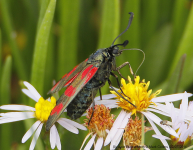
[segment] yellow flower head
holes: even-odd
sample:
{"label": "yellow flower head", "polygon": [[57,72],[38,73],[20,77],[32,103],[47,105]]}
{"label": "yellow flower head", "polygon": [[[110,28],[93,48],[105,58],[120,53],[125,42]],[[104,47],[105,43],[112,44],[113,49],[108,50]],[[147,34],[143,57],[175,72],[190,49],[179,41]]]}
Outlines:
{"label": "yellow flower head", "polygon": [[56,105],[56,99],[52,96],[50,101],[46,100],[45,101],[43,97],[41,97],[35,105],[35,109],[36,109],[35,113],[35,117],[39,120],[43,122],[47,121],[50,114],[52,110]]}
{"label": "yellow flower head", "polygon": [[[125,83],[127,82],[123,79],[121,79],[121,82],[122,86],[121,88],[123,92],[122,94],[121,90],[118,90],[118,91],[124,98],[124,99],[117,94],[116,92],[112,91],[111,92],[111,93],[116,95],[118,99],[118,103],[117,101],[118,106],[126,110],[127,111],[132,112],[132,114],[136,114],[137,111],[143,111],[148,108],[148,107],[151,103],[155,104],[150,100],[153,98],[157,96],[161,91],[162,90],[159,90],[154,93],[152,93],[152,90],[148,90],[150,83],[150,81],[149,80],[146,84],[144,78],[141,82],[139,76],[136,76],[136,77],[133,84],[130,77],[128,75],[128,79],[129,83]],[[136,106],[137,107],[135,107],[129,103],[130,102]]]}

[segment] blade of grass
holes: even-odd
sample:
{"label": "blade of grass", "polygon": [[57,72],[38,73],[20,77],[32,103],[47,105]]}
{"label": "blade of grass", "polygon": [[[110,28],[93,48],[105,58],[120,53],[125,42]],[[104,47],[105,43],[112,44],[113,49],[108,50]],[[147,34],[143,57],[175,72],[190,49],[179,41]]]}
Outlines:
{"label": "blade of grass", "polygon": [[[166,70],[168,64],[165,63],[168,57],[167,57],[169,49],[171,38],[171,31],[172,29],[170,25],[168,24],[164,26],[157,32],[155,34],[148,43],[146,49],[148,49],[149,50],[145,53],[146,55],[146,59],[147,59],[143,65],[140,71],[143,76],[144,76],[146,80],[151,81],[151,87],[155,87],[157,85],[162,81],[167,78]],[[166,74],[163,74],[164,73]]]}
{"label": "blade of grass", "polygon": [[[140,10],[140,6],[141,2],[138,0],[134,0],[136,1],[123,1],[122,5],[123,5],[121,21],[121,28],[120,32],[124,31],[124,30],[126,27],[127,26],[130,15],[127,13],[132,12],[134,13],[134,17],[131,25],[127,32],[125,32],[120,38],[122,43],[125,40],[129,40],[129,44],[125,47],[128,48],[140,48]],[[138,51],[125,51],[124,54],[123,54],[116,58],[117,66],[118,66],[127,61],[129,61],[131,65],[134,73],[141,62],[143,60],[138,58],[143,55]],[[128,65],[125,69],[121,69],[121,72],[124,77],[126,77],[130,74]]]}
{"label": "blade of grass", "polygon": [[174,8],[172,14],[172,28],[171,39],[170,46],[169,50],[167,54],[167,59],[165,61],[167,65],[167,69],[166,67],[165,71],[169,72],[171,66],[174,59],[175,53],[176,55],[177,49],[178,47],[186,24],[189,11],[185,6],[187,1],[185,0],[176,0],[175,3]]}
{"label": "blade of grass", "polygon": [[[11,56],[8,56],[6,59],[5,63],[2,69],[2,73],[0,85],[0,105],[5,104],[10,104],[10,100],[11,90],[10,86],[11,82],[11,72],[12,64],[12,60]],[[11,124],[7,123],[9,124],[1,124],[1,137],[0,140],[1,138],[0,146],[1,144],[1,149],[11,149]]]}
{"label": "blade of grass", "polygon": [[[182,90],[178,88],[180,88],[179,84],[180,86],[181,79],[183,74],[184,64],[186,58],[186,54],[184,54],[181,58],[176,66],[176,67],[173,73],[172,72],[172,76],[168,79],[170,80],[166,80],[165,83],[166,84],[161,84],[165,86],[161,86],[160,84],[159,89],[163,89],[161,93],[163,95],[175,93],[182,92],[184,92],[179,90]],[[157,88],[158,90],[158,87]]]}
{"label": "blade of grass", "polygon": [[172,15],[173,32],[172,33],[172,48],[175,49],[176,49],[181,39],[181,37],[182,35],[186,24],[189,11],[186,7],[183,6],[186,4],[187,0],[176,0],[175,3],[174,9]]}
{"label": "blade of grass", "polygon": [[[88,1],[82,0],[81,3],[80,14],[79,29],[78,28],[79,32],[78,38],[79,40],[78,57],[78,62],[80,62],[87,58],[88,56],[96,50],[97,42],[97,37],[98,33],[95,29],[95,27],[98,27],[99,21],[98,22],[98,17],[99,15],[95,13],[93,13],[93,9],[95,9],[96,5],[94,1]],[[94,27],[93,25],[94,23]]]}
{"label": "blade of grass", "polygon": [[[110,47],[114,39],[118,36],[119,32],[120,24],[120,2],[116,0],[107,0],[105,1],[101,1],[102,10],[101,17],[101,21],[99,39],[98,48],[105,48]],[[109,93],[109,87],[107,83],[106,83],[104,87],[102,89],[102,93]],[[116,41],[114,44],[115,44],[118,42]]]}
{"label": "blade of grass", "polygon": [[[0,80],[1,78],[1,71],[2,57],[2,41],[1,32],[1,28],[0,30]],[[0,83],[1,85],[1,81]]]}
{"label": "blade of grass", "polygon": [[43,20],[47,9],[49,4],[50,0],[40,0],[39,2],[40,8],[40,12],[38,20],[38,24],[37,28],[39,29],[40,25],[41,25],[42,21]]}
{"label": "blade of grass", "polygon": [[158,13],[159,1],[155,1],[147,0],[146,1],[142,1],[142,7],[141,20],[142,18],[141,23],[141,35],[142,33],[141,40],[142,48],[146,47],[146,46],[148,42],[154,34],[157,28],[158,18],[159,20],[158,16],[159,12]]}
{"label": "blade of grass", "polygon": [[19,52],[19,50],[17,46],[16,41],[13,36],[14,32],[12,25],[11,18],[9,13],[8,2],[10,1],[5,0],[1,0],[0,7],[2,19],[2,23],[4,27],[5,32],[10,46],[11,47],[11,51],[14,59],[14,65],[16,66],[16,70],[20,78],[24,80],[27,80],[27,74],[25,70],[25,63],[24,63],[22,58]]}
{"label": "blade of grass", "polygon": [[78,38],[77,40],[78,34],[79,17],[80,11],[79,13],[80,7],[80,2],[79,0],[75,0],[73,1],[59,1],[58,5],[59,9],[59,23],[61,27],[60,29],[59,46],[57,57],[57,74],[56,78],[59,79],[67,72],[71,70],[73,67],[77,65],[77,57],[78,51],[77,53],[78,43]]}
{"label": "blade of grass", "polygon": [[49,37],[48,49],[46,61],[46,65],[44,82],[45,84],[44,83],[45,90],[44,88],[44,93],[46,93],[50,90],[53,85],[52,82],[54,78],[54,76],[53,71],[55,67],[54,64],[55,60],[54,59],[55,54],[54,47],[54,37],[52,36]]}
{"label": "blade of grass", "polygon": [[185,30],[182,37],[178,50],[175,56],[174,60],[172,64],[171,70],[169,75],[171,76],[172,73],[179,60],[183,54],[186,54],[187,56],[187,58],[185,62],[184,70],[182,78],[181,87],[184,88],[185,88],[191,85],[193,81],[192,75],[193,73],[193,54],[193,41],[192,43],[193,35],[193,7],[192,7],[189,15]]}
{"label": "blade of grass", "polygon": [[31,77],[31,84],[36,88],[39,93],[43,93],[44,78],[45,74],[45,69],[47,53],[47,49],[49,36],[52,23],[55,10],[56,0],[50,0],[49,4],[47,8],[43,19],[42,20],[41,24],[37,32],[36,40],[35,45],[34,53],[33,58],[32,70]]}
{"label": "blade of grass", "polygon": [[[120,23],[120,2],[116,0],[105,0],[107,1],[102,1],[102,8],[101,21],[101,25],[99,37],[99,41],[98,48],[106,48],[110,46],[115,38],[117,37],[119,33]],[[115,44],[118,42],[116,41],[114,44]]]}

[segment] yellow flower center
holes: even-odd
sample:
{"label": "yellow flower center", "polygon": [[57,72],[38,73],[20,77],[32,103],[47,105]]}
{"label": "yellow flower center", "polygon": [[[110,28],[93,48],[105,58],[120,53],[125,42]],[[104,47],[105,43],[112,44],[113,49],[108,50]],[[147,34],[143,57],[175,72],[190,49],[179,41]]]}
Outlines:
{"label": "yellow flower center", "polygon": [[[131,79],[128,75],[128,79],[129,83],[126,84],[125,80],[123,79],[121,79],[122,88],[121,86],[121,88],[124,94],[122,94],[121,90],[118,90],[118,91],[124,98],[124,99],[117,94],[116,92],[112,91],[111,92],[111,93],[116,95],[118,99],[118,101],[117,103],[119,107],[121,107],[126,110],[130,112],[132,112],[132,114],[136,114],[137,111],[140,111],[138,112],[145,110],[151,103],[153,104],[155,103],[151,102],[151,99],[157,96],[161,91],[162,90],[158,90],[154,93],[152,93],[152,90],[148,90],[150,83],[150,81],[149,80],[146,84],[144,78],[140,83],[140,77],[138,76],[136,76],[135,81],[136,82],[132,83]],[[130,102],[136,106],[137,107],[135,107],[129,103]]]}
{"label": "yellow flower center", "polygon": [[[93,108],[88,109],[87,112],[88,115],[87,116],[88,119],[85,119],[85,125],[89,130],[91,132],[94,134],[97,133],[98,137],[105,137],[107,136],[106,129],[110,130],[114,122],[114,115],[112,114],[110,114],[110,109],[106,107],[103,105],[95,105],[94,113],[91,112],[93,112]],[[90,121],[90,119],[91,115],[92,117]]]}
{"label": "yellow flower center", "polygon": [[52,96],[49,102],[49,100],[44,100],[44,99],[42,96],[37,103],[35,105],[35,109],[36,109],[35,113],[35,117],[39,120],[43,122],[47,121],[50,114],[53,108],[55,107],[56,103],[56,99]]}

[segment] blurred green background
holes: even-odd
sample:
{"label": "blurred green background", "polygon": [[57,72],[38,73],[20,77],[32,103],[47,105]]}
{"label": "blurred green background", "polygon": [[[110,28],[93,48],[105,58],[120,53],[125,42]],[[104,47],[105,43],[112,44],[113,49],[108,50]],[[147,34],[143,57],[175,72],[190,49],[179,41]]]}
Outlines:
{"label": "blurred green background", "polygon": [[[164,0],[160,1],[156,0],[95,0],[91,1],[81,0],[66,1],[62,0],[0,0],[0,105],[12,103],[15,104],[24,104],[34,106],[34,103],[21,93],[21,81],[28,81],[35,87],[44,98],[48,98],[47,93],[52,86],[52,81],[59,79],[76,65],[86,59],[88,56],[99,48],[105,48],[110,46],[114,40],[126,27],[130,16],[128,12],[134,12],[134,19],[128,31],[115,42],[122,44],[124,40],[129,40],[129,45],[125,48],[138,48],[143,50],[146,54],[144,63],[140,68],[137,73],[141,78],[151,81],[150,87],[154,92],[158,89],[163,88],[161,95],[187,91],[192,93],[193,85],[193,13],[192,0]],[[22,122],[0,125],[0,149],[27,149],[31,141],[31,139],[25,144],[21,144],[21,138],[28,129],[30,127]],[[62,140],[62,147],[69,149],[78,149],[87,133],[80,131],[81,135],[75,135],[65,131],[61,127]],[[116,59],[118,66],[127,61],[129,61],[135,73],[143,58],[143,54],[138,51],[124,51],[124,53]],[[129,66],[120,70],[125,77],[130,75]],[[145,141],[145,144],[153,144],[160,141],[151,138],[152,131],[149,135],[152,141]],[[44,142],[39,141],[35,149],[44,149]],[[102,90],[103,95],[109,93],[108,84]],[[118,86],[114,81],[113,86]]]}

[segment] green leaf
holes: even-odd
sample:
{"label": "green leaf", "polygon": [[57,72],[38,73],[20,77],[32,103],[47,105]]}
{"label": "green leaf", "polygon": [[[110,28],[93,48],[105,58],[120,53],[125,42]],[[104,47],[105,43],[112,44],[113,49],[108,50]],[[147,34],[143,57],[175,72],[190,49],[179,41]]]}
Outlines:
{"label": "green leaf", "polygon": [[38,20],[38,30],[40,26],[42,22],[42,20],[43,20],[47,9],[49,4],[50,0],[40,0],[39,2],[40,8],[41,6],[40,10],[40,14]]}
{"label": "green leaf", "polygon": [[[158,22],[158,16],[159,12],[158,11],[159,5],[159,1],[145,0],[147,1],[142,1],[142,5],[144,10],[142,14],[141,15],[141,29],[142,35],[141,40],[142,48],[146,47],[147,44],[151,38],[154,34],[156,30]],[[137,17],[139,17],[138,15]],[[148,49],[147,50],[148,52]]]}
{"label": "green leaf", "polygon": [[[189,11],[186,7],[183,6],[186,4],[187,0],[176,0],[175,2],[174,9],[172,15],[172,22],[173,26],[172,33],[172,42],[171,40],[172,49],[176,49],[179,44],[180,41],[185,27]],[[172,55],[173,55],[173,51],[172,54],[170,53]]]}
{"label": "green leaf", "polygon": [[[110,47],[115,38],[117,37],[119,33],[120,23],[120,10],[119,8],[120,2],[116,0],[107,0],[105,1],[101,1],[102,8],[101,19],[101,24],[99,37],[99,41],[98,48],[105,48]],[[104,87],[102,89],[102,94],[107,93],[109,93],[109,85],[106,83]],[[116,41],[114,44],[115,44],[118,42]]]}
{"label": "green leaf", "polygon": [[[116,0],[106,0],[101,2],[102,7],[101,20],[101,26],[100,30],[99,41],[98,48],[105,48],[110,47],[114,39],[118,36],[119,32],[120,24],[120,2]],[[115,44],[118,42],[116,41],[114,44]]]}
{"label": "green leaf", "polygon": [[145,59],[146,59],[141,69],[140,70],[141,74],[144,76],[146,80],[151,81],[151,87],[155,87],[157,85],[162,81],[167,78],[166,69],[167,71],[167,64],[165,63],[168,58],[167,56],[169,49],[171,38],[171,26],[167,24],[167,25],[164,26],[157,32],[155,34],[149,42],[145,50],[147,49],[148,51],[144,54],[146,54]]}
{"label": "green leaf", "polygon": [[179,84],[180,86],[180,83],[183,72],[185,59],[186,59],[186,54],[184,54],[181,58],[176,66],[175,70],[174,71],[169,79],[165,80],[165,82],[161,84],[161,85],[156,88],[157,89],[163,89],[161,93],[161,95],[171,94],[173,93],[184,92],[179,90],[181,90]]}
{"label": "green leaf", "polygon": [[47,48],[49,36],[55,10],[56,0],[50,0],[49,4],[47,8],[43,19],[37,32],[36,40],[35,44],[35,48],[33,58],[32,70],[31,77],[31,84],[36,88],[39,93],[43,93],[44,78],[45,74],[45,69],[47,53]]}
{"label": "green leaf", "polygon": [[[2,55],[1,57],[2,53],[2,43],[1,32],[1,28],[0,31],[0,79],[1,77],[1,69],[2,59]],[[1,85],[1,81],[0,83]]]}
{"label": "green leaf", "polygon": [[[127,13],[132,12],[134,13],[134,17],[130,27],[125,33],[121,36],[119,41],[122,41],[119,43],[121,43],[126,40],[129,40],[129,44],[125,47],[126,49],[131,48],[140,48],[139,45],[141,45],[140,38],[140,30],[141,32],[140,23],[141,22],[140,15],[140,10],[141,2],[138,0],[134,0],[136,1],[123,1],[123,11],[120,13],[122,14],[121,21],[121,29],[119,34],[124,31],[128,23],[128,22],[130,15]],[[130,63],[133,70],[135,72],[142,60],[140,56],[142,56],[144,55],[140,53],[142,52],[131,50],[133,51],[124,51],[123,54],[116,58],[116,63],[118,67],[120,65],[127,61]],[[129,67],[127,66],[122,69],[121,70],[122,75],[127,78],[128,75],[130,75]]]}
{"label": "green leaf", "polygon": [[182,38],[173,62],[172,65],[172,67],[170,71],[170,75],[172,74],[179,60],[182,56],[182,55],[186,54],[187,56],[187,58],[185,62],[183,74],[182,79],[181,86],[182,88],[186,88],[192,84],[193,82],[192,74],[193,74],[193,55],[193,41],[192,43],[193,35],[193,8],[192,6],[188,19],[185,30],[183,34]]}
{"label": "green leaf", "polygon": [[[0,85],[0,105],[4,104],[2,105],[10,104],[11,90],[11,86],[10,88],[11,82],[11,74],[12,60],[11,56],[8,56],[6,59],[5,63],[2,69],[2,73]],[[9,124],[1,124],[0,133],[1,131],[0,137],[1,135],[1,142],[0,140],[1,149],[11,149],[11,124],[7,123]]]}
{"label": "green leaf", "polygon": [[64,1],[60,0],[58,4],[59,12],[59,23],[61,27],[60,28],[59,43],[59,47],[57,57],[57,79],[60,79],[66,72],[70,71],[73,67],[77,65],[77,58],[78,54],[77,50],[78,46],[78,41],[77,36],[78,38],[78,29],[80,13],[79,11],[80,9],[80,1],[78,0],[68,1]]}
{"label": "green leaf", "polygon": [[0,7],[2,19],[2,23],[5,31],[4,32],[6,33],[6,37],[8,40],[9,44],[11,48],[11,52],[13,56],[14,60],[14,64],[16,67],[17,72],[20,78],[24,80],[27,80],[27,74],[25,70],[25,63],[23,62],[23,58],[21,56],[19,52],[20,52],[17,46],[16,41],[13,35],[14,31],[12,25],[11,19],[10,17],[8,5],[9,1],[5,0],[1,0],[0,3]]}

